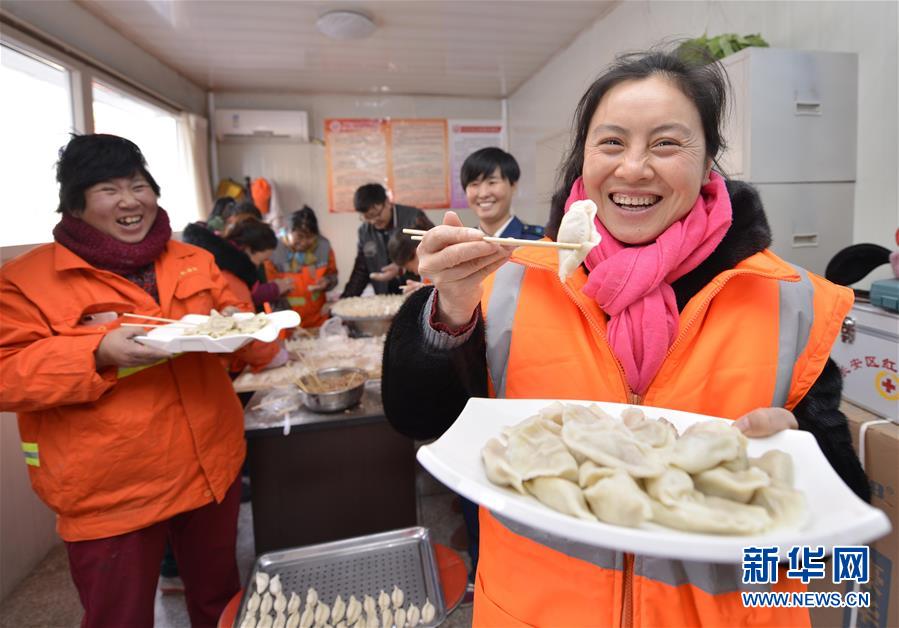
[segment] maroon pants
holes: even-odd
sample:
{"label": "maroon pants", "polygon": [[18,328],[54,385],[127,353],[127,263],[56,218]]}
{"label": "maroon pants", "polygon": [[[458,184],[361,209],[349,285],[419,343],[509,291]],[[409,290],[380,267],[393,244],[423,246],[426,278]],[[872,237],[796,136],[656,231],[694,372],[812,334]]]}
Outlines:
{"label": "maroon pants", "polygon": [[215,502],[136,531],[109,538],[66,543],[71,573],[85,611],[82,628],[153,627],[155,594],[166,541],[171,543],[181,577],[184,583],[188,612],[193,627],[215,627],[220,614],[230,599],[240,588],[236,556],[237,520],[240,496],[240,480],[239,475],[228,491],[222,503]]}

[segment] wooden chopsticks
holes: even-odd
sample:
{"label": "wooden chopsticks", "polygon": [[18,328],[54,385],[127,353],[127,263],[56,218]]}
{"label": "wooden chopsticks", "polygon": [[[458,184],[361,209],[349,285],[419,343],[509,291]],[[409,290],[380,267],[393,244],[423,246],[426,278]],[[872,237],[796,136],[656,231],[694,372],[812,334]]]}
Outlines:
{"label": "wooden chopsticks", "polygon": [[[197,326],[197,323],[193,323],[167,318],[144,315],[139,315],[131,313],[123,313],[122,316],[124,317],[142,319],[164,322],[165,323],[192,326]],[[140,325],[143,326],[152,326],[150,325]]]}
{"label": "wooden chopsticks", "polygon": [[[528,240],[512,238],[503,238],[488,236],[484,236],[483,241],[499,244],[503,246],[551,248],[569,250],[580,250],[581,245],[576,243],[568,243],[538,240]],[[403,233],[412,236],[412,240],[421,240],[426,231],[414,229],[403,229]]]}

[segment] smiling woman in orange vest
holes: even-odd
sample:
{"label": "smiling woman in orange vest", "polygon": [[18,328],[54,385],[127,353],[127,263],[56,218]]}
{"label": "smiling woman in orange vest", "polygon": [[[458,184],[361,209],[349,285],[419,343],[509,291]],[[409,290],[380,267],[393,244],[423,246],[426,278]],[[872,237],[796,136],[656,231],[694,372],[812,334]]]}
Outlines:
{"label": "smiling woman in orange vest", "polygon": [[[53,231],[55,242],[37,247],[0,267],[0,410],[17,413],[24,457],[35,492],[57,515],[57,531],[66,543],[71,573],[85,611],[82,626],[153,626],[156,586],[166,541],[172,545],[185,587],[191,625],[214,625],[227,602],[240,588],[235,551],[240,488],[239,473],[245,454],[242,408],[217,354],[193,352],[175,355],[149,348],[133,339],[147,330],[121,326],[123,313],[179,319],[189,313],[252,311],[252,305],[234,296],[209,252],[172,239],[167,213],[157,204],[160,188],[147,169],[141,150],[127,139],[109,135],[85,135],[72,138],[57,162],[61,219]],[[234,354],[250,364],[265,365],[278,353],[278,345],[253,343]]]}
{"label": "smiling woman in orange vest", "polygon": [[[863,498],[869,497],[865,476],[852,450],[846,418],[839,411],[841,376],[828,356],[853,294],[777,257],[769,249],[771,234],[757,193],[747,184],[727,181],[712,168],[722,148],[721,127],[727,85],[720,64],[695,65],[671,53],[655,52],[624,56],[588,88],[576,110],[572,147],[564,160],[546,231],[555,240],[563,215],[574,202],[589,199],[597,205],[596,227],[603,238],[577,270],[562,279],[555,250],[526,248],[516,251],[483,241],[481,231],[465,228],[453,212],[426,234],[418,248],[420,271],[434,283],[412,294],[397,315],[386,342],[382,386],[386,416],[400,432],[418,438],[438,437],[456,418],[469,397],[587,399],[662,407],[728,418],[751,438],[797,428],[811,431],[840,476]],[[590,547],[497,516],[480,506],[480,558],[475,584],[475,626],[808,626],[807,609],[742,607],[741,565],[691,563]],[[800,590],[802,585],[781,575],[773,590]]]}
{"label": "smiling woman in orange vest", "polygon": [[290,278],[293,282],[293,287],[285,295],[292,308],[300,314],[302,328],[318,327],[328,318],[323,310],[326,300],[326,293],[337,285],[338,273],[335,256],[329,240],[320,234],[316,214],[310,207],[305,206],[292,214],[289,234],[287,240],[288,249],[286,258],[277,262],[270,260],[265,263],[266,275],[271,278]]}

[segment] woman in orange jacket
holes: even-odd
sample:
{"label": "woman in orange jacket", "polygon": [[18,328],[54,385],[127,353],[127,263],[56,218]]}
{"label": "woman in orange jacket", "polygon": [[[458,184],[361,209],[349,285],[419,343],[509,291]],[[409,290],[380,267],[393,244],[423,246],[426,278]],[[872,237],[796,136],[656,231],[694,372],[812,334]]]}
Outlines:
{"label": "woman in orange jacket", "polygon": [[288,236],[286,257],[276,262],[270,260],[265,263],[266,275],[270,278],[292,280],[293,286],[285,295],[292,308],[300,314],[302,328],[318,327],[327,319],[327,315],[323,309],[326,301],[326,293],[337,285],[338,277],[335,255],[328,239],[320,234],[316,214],[310,207],[305,206],[291,215],[290,232]]}
{"label": "woman in orange jacket", "polygon": [[[760,437],[795,428],[811,431],[841,478],[863,498],[869,497],[864,474],[852,450],[846,419],[839,411],[841,376],[828,356],[853,294],[779,258],[770,251],[771,234],[757,193],[747,184],[725,181],[712,167],[723,146],[721,131],[726,82],[719,63],[696,64],[673,53],[654,52],[622,57],[588,88],[577,107],[572,147],[563,163],[546,233],[555,240],[565,213],[580,201],[592,201],[597,210],[592,222],[603,238],[582,261],[560,269],[559,254],[549,249],[512,249],[483,241],[481,231],[464,228],[454,212],[426,234],[417,250],[420,270],[435,283],[412,294],[396,316],[385,344],[382,392],[386,416],[400,432],[421,439],[436,437],[454,421],[469,397],[588,399],[662,407],[729,418],[748,436]],[[808,610],[800,608],[744,608],[740,565],[688,562],[588,546],[498,515],[480,506],[480,559],[473,591],[475,626],[809,626]],[[781,575],[770,587],[778,591],[799,591],[802,585]]]}
{"label": "woman in orange jacket", "polygon": [[[166,540],[171,543],[186,587],[188,611],[193,625],[211,625],[240,586],[235,551],[240,486],[238,475],[245,455],[242,408],[216,355],[194,352],[173,355],[142,345],[134,338],[147,330],[120,325],[124,313],[179,319],[189,313],[252,311],[250,304],[235,297],[209,253],[171,239],[168,215],[157,203],[160,188],[148,171],[139,148],[127,139],[109,135],[75,136],[61,153],[57,167],[61,220],[54,230],[54,242],[34,249],[0,267],[0,298],[5,310],[0,322],[0,410],[17,412],[23,452],[35,492],[57,513],[58,531],[67,546],[71,572],[85,610],[82,626],[152,626],[155,590]],[[278,351],[277,345],[252,343],[236,354],[251,364],[267,364]]]}

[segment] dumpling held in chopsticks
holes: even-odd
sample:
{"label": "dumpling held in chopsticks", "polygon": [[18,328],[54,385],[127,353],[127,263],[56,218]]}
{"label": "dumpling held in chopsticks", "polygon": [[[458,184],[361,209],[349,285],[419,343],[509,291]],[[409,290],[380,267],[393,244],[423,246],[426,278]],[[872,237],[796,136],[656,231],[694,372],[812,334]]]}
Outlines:
{"label": "dumpling held in chopsticks", "polygon": [[590,199],[574,202],[562,219],[556,238],[557,242],[575,243],[580,245],[580,249],[576,250],[559,249],[559,268],[558,272],[560,280],[564,282],[570,274],[578,268],[592,249],[600,243],[601,237],[596,228],[595,223],[597,208],[595,203]]}

